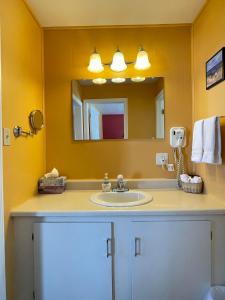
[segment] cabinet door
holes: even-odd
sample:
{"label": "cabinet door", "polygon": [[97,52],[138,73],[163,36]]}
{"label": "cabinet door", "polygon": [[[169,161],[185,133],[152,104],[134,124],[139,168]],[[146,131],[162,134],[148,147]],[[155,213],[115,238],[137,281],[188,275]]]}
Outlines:
{"label": "cabinet door", "polygon": [[103,300],[112,300],[112,264],[111,241],[111,223],[36,223],[34,226],[34,252],[35,274],[35,298],[39,300],[86,300],[90,299]]}
{"label": "cabinet door", "polygon": [[169,222],[141,222],[133,223],[133,233],[132,235],[134,248],[132,258],[132,300],[203,300],[206,293],[210,285],[211,277],[211,229],[210,222],[204,221],[185,221]]}

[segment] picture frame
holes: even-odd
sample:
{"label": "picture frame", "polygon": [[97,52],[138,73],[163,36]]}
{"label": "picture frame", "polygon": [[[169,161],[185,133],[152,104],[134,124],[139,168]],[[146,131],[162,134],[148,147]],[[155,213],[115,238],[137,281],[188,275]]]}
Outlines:
{"label": "picture frame", "polygon": [[225,80],[225,74],[224,70],[225,64],[225,47],[224,47],[221,49],[206,62],[206,90],[208,90]]}

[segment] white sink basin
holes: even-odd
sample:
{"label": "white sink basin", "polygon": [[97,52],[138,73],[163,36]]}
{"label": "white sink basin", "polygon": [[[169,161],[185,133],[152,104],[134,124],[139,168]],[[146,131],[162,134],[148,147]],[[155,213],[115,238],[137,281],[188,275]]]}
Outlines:
{"label": "white sink basin", "polygon": [[142,205],[147,203],[153,200],[153,197],[150,195],[140,191],[130,191],[126,192],[102,192],[94,194],[91,197],[91,201],[99,205],[113,207],[126,207]]}

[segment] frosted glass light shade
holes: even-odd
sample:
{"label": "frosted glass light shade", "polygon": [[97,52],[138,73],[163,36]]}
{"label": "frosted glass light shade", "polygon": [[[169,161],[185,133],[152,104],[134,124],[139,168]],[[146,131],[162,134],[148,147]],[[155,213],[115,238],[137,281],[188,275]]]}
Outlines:
{"label": "frosted glass light shade", "polygon": [[140,70],[145,70],[151,67],[151,64],[149,60],[148,54],[143,48],[138,52],[137,57],[135,64],[135,69]]}
{"label": "frosted glass light shade", "polygon": [[104,69],[104,67],[102,63],[100,54],[96,52],[94,52],[90,57],[89,65],[88,67],[88,71],[94,73],[99,73],[103,71]]}
{"label": "frosted glass light shade", "polygon": [[126,79],[124,78],[113,78],[110,80],[114,83],[122,83],[126,81]]}
{"label": "frosted glass light shade", "polygon": [[93,79],[92,82],[95,84],[101,85],[106,83],[108,81],[104,78],[95,78],[97,79]]}
{"label": "frosted glass light shade", "polygon": [[113,60],[111,66],[110,65],[111,70],[118,72],[119,72],[123,71],[127,69],[127,65],[126,65],[123,53],[118,50],[114,53]]}

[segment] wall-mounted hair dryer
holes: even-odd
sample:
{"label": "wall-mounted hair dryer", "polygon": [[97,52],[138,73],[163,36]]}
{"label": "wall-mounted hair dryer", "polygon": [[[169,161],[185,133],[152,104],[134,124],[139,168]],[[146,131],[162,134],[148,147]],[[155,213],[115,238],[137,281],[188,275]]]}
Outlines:
{"label": "wall-mounted hair dryer", "polygon": [[176,170],[177,175],[178,187],[181,188],[181,182],[180,175],[185,173],[184,162],[184,157],[182,151],[182,147],[183,149],[186,145],[186,129],[183,127],[172,127],[170,130],[170,145],[173,149],[174,158],[175,162]]}

